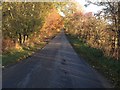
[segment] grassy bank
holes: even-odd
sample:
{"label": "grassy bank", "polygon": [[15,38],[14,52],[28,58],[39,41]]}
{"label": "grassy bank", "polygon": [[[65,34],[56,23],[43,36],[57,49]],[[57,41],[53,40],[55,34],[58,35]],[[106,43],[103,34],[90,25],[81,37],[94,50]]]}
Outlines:
{"label": "grassy bank", "polygon": [[10,50],[10,52],[3,53],[2,58],[2,66],[6,66],[17,63],[18,62],[30,56],[36,51],[39,49],[40,49],[46,45],[46,42],[43,42],[39,44],[36,44],[32,47],[23,47],[22,50]]}
{"label": "grassy bank", "polygon": [[55,35],[56,36],[60,33],[58,32],[54,34],[53,35],[43,39],[44,40],[40,42],[34,41],[33,44],[27,45],[29,46],[22,45],[18,45],[19,49],[13,49],[15,48],[11,49],[10,49],[2,53],[2,55],[0,55],[0,59],[2,56],[2,60],[0,60],[1,63],[2,61],[2,66],[5,67],[10,66],[8,65],[12,65],[20,61],[25,59],[26,58],[30,56],[35,52],[38,50],[42,49],[45,45],[49,43],[54,37],[55,39]]}
{"label": "grassy bank", "polygon": [[72,36],[67,34],[67,36],[69,40],[76,52],[86,60],[86,62],[87,62],[94,68],[103,74],[113,85],[113,87],[120,88],[120,76],[119,78],[120,74],[120,60],[118,60],[118,61],[112,58],[106,57],[104,55],[102,51],[98,49],[94,48],[93,48],[89,46],[80,39],[75,36]]}

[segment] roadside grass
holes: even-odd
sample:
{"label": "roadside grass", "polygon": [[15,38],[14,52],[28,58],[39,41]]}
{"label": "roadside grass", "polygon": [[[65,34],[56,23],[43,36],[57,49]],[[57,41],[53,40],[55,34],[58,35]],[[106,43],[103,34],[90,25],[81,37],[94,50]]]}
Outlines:
{"label": "roadside grass", "polygon": [[16,63],[20,61],[25,59],[26,58],[30,56],[36,51],[39,49],[40,49],[46,45],[46,42],[42,42],[44,43],[36,44],[32,47],[33,46],[29,47],[23,47],[22,50],[13,50],[15,49],[11,50],[10,51],[10,52],[3,53],[2,56],[2,66],[4,67],[5,65],[5,67]]}
{"label": "roadside grass", "polygon": [[91,66],[92,67],[96,69],[97,70],[107,78],[110,83],[112,83],[113,87],[118,88],[120,88],[120,60],[116,60],[112,58],[104,56],[103,52],[101,50],[94,48],[93,48],[89,46],[80,39],[74,36],[72,36],[68,34],[66,34],[68,38],[68,39],[75,50],[80,56],[84,58],[86,62],[88,62]]}
{"label": "roadside grass", "polygon": [[0,55],[0,58],[3,60],[0,60],[0,63],[2,63],[2,66],[3,68],[8,66],[11,65],[12,65],[20,61],[25,59],[26,58],[30,56],[35,52],[38,50],[42,49],[45,45],[49,43],[53,38],[59,34],[59,32],[57,33],[51,37],[50,36],[48,41],[44,41],[39,43],[34,43],[34,46],[22,46],[22,49],[21,50],[11,49],[8,51],[1,54],[3,55]]}

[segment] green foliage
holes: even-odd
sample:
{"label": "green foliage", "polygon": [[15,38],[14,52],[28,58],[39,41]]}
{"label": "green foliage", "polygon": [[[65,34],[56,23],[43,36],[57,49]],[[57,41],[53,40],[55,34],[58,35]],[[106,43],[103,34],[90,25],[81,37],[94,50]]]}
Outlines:
{"label": "green foliage", "polygon": [[45,21],[45,19],[47,15],[51,9],[52,7],[53,9],[53,4],[51,3],[37,3],[25,2],[27,3],[23,2],[4,2],[3,5],[3,36],[4,38],[8,38],[8,37],[13,39],[17,41],[19,40],[20,45],[23,38],[24,39],[23,35],[28,37],[34,32],[38,32],[38,29],[36,28],[40,27],[38,28],[42,27]]}
{"label": "green foliage", "polygon": [[2,58],[3,63],[2,64],[6,66],[12,63],[16,63],[18,61],[22,60],[31,54],[38,49],[45,45],[46,43],[43,37],[49,38],[49,40],[53,38],[57,33],[57,30],[61,28],[63,24],[62,21],[62,19],[55,7],[55,3],[47,2],[8,2],[4,2],[3,5],[3,23],[2,21],[3,29],[2,28],[3,36],[3,43],[2,41],[3,47],[2,46],[3,56],[3,60]]}
{"label": "green foliage", "polygon": [[58,11],[60,11],[64,13],[66,18],[77,11],[77,7],[76,3],[72,2],[58,2],[54,3],[54,4]]}
{"label": "green foliage", "polygon": [[26,58],[32,55],[36,50],[40,49],[45,46],[46,43],[45,42],[43,43],[35,44],[35,46],[33,47],[23,47],[23,50],[22,51],[14,50],[9,51],[11,52],[3,53],[2,58],[2,65],[5,66],[6,66],[17,63],[18,62],[25,59]]}
{"label": "green foliage", "polygon": [[15,52],[11,54],[12,53],[7,54],[2,56],[2,65],[4,66],[15,63],[19,60],[17,59],[24,58],[22,57],[28,55],[28,52],[27,51],[23,51],[21,52]]}

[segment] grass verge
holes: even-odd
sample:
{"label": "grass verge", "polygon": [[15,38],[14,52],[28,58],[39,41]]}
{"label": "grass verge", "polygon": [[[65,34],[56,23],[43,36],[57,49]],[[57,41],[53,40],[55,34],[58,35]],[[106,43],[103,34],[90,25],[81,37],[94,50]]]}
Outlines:
{"label": "grass verge", "polygon": [[22,50],[11,50],[10,52],[6,53],[5,52],[2,56],[2,66],[4,67],[5,65],[5,67],[16,63],[32,55],[36,50],[40,49],[46,45],[46,42],[42,42],[44,43],[36,44],[32,47],[23,47]]}
{"label": "grass verge", "polygon": [[56,34],[50,37],[47,37],[50,39],[47,41],[43,40],[45,41],[38,43],[34,43],[34,46],[27,46],[29,47],[25,46],[22,46],[22,49],[20,50],[13,49],[6,52],[1,55],[0,54],[0,58],[2,58],[2,60],[0,60],[0,65],[2,63],[3,68],[8,66],[11,65],[12,65],[20,61],[25,59],[26,58],[30,56],[39,49],[41,49],[47,44],[56,36],[60,33],[56,33]]}
{"label": "grass verge", "polygon": [[120,76],[119,78],[120,74],[120,60],[116,60],[112,58],[106,57],[104,55],[102,51],[98,49],[94,48],[93,48],[89,46],[80,39],[74,36],[72,36],[68,34],[67,35],[68,39],[75,50],[78,54],[86,60],[86,62],[87,62],[94,68],[100,72],[112,83],[113,87],[118,88],[120,88]]}

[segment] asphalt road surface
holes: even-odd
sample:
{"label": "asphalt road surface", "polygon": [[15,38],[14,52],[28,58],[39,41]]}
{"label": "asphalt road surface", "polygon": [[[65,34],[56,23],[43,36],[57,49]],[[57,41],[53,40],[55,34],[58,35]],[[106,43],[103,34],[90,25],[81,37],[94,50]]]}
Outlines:
{"label": "asphalt road surface", "polygon": [[47,45],[41,50],[38,51],[30,57],[18,63],[17,64],[3,70],[3,79],[2,84],[3,88],[108,88],[112,87],[110,85],[105,78],[98,73],[85,62],[82,58],[78,56],[70,44],[65,35],[64,32],[62,32],[57,36]]}

